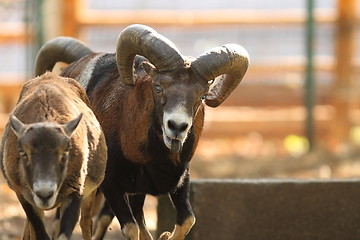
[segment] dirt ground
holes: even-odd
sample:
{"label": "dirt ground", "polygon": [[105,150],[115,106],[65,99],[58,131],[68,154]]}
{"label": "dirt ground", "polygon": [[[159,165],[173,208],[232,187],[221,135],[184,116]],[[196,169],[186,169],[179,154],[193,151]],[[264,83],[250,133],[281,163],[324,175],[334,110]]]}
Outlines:
{"label": "dirt ground", "polygon": [[[222,139],[202,140],[199,145],[198,151],[191,163],[191,175],[192,179],[199,178],[356,178],[360,176],[360,147],[347,147],[336,154],[323,150],[317,150],[311,153],[296,156],[284,153],[281,149],[280,143],[268,142],[254,138],[244,140],[236,139],[231,141]],[[0,240],[13,240],[20,239],[24,222],[24,213],[12,191],[7,186],[1,175],[0,180]],[[147,223],[150,230],[154,231],[156,227],[156,210],[157,200],[153,197],[148,197],[145,204],[145,211]],[[118,223],[115,219],[109,229],[106,239],[121,239],[121,234]],[[81,239],[79,226],[77,226],[74,233],[73,240]],[[46,215],[50,226],[51,220],[53,216],[53,211]]]}

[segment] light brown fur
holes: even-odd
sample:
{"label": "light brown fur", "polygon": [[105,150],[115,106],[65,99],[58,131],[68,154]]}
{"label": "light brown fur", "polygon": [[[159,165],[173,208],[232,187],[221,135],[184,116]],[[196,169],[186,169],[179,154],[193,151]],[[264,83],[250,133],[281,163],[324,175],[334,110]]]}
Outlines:
{"label": "light brown fur", "polygon": [[[50,122],[58,124],[65,124],[78,116],[82,113],[83,117],[71,138],[72,147],[70,151],[65,180],[60,188],[58,196],[54,207],[60,207],[67,199],[70,195],[75,193],[84,199],[81,207],[83,210],[82,217],[88,217],[86,211],[91,212],[91,204],[95,195],[95,191],[103,179],[106,165],[107,153],[105,139],[99,124],[90,108],[88,99],[84,90],[78,82],[72,79],[59,77],[50,73],[45,74],[25,83],[16,106],[12,113],[14,115],[25,124],[29,124],[39,122]],[[36,208],[32,198],[30,189],[27,180],[25,179],[23,170],[19,167],[20,163],[19,152],[17,144],[18,140],[8,123],[5,128],[3,136],[0,159],[3,173],[9,185],[17,194],[22,204],[26,202]],[[83,228],[84,239],[90,239],[91,227],[88,221],[83,219],[81,224]],[[30,239],[35,239],[33,229],[28,220],[24,232],[25,237],[31,235]]]}

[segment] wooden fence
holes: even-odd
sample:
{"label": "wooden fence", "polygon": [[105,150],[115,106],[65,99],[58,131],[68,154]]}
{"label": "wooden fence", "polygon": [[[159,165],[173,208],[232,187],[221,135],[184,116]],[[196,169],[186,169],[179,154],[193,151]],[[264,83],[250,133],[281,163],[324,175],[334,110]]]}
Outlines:
{"label": "wooden fence", "polygon": [[[333,147],[348,140],[351,127],[360,123],[360,102],[358,96],[352,97],[350,90],[358,86],[353,77],[360,71],[355,58],[356,39],[356,25],[359,21],[356,12],[357,0],[349,0],[345,1],[337,0],[337,9],[332,10],[320,9],[315,9],[315,20],[317,24],[328,24],[336,26],[336,40],[333,44],[334,50],[334,57],[319,59],[315,61],[314,69],[334,74],[335,82],[330,85],[323,85],[316,89],[315,126],[315,135],[318,140],[325,141],[329,147]],[[209,109],[208,120],[204,137],[233,137],[245,135],[252,131],[258,132],[265,137],[278,137],[282,138],[290,134],[304,135],[304,123],[306,112],[304,105],[304,89],[299,84],[295,87],[289,84],[277,85],[267,85],[259,84],[243,84],[219,109]],[[96,10],[88,8],[84,0],[63,0],[62,4],[61,25],[58,35],[80,37],[81,30],[86,27],[103,26],[122,26],[140,22],[151,26],[155,28],[159,26],[172,26],[211,27],[221,25],[261,25],[265,26],[284,25],[305,26],[307,13],[305,9],[293,10],[267,10],[255,11],[236,9],[208,10]],[[289,64],[285,58],[280,64],[251,65],[246,77],[248,79],[255,79],[260,76],[279,74],[285,71],[300,74],[305,71],[306,59],[300,59]],[[1,25],[3,30],[0,34],[0,44],[11,41],[16,41],[26,44],[29,38],[25,32],[12,31],[11,25],[5,24]],[[3,85],[0,88],[0,97],[4,106],[4,115],[8,112],[17,96],[19,86]]]}

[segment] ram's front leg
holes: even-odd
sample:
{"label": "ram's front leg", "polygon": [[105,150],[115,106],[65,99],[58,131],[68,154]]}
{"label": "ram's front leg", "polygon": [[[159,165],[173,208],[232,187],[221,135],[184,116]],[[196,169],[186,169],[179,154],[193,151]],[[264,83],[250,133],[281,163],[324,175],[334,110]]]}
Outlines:
{"label": "ram's front leg", "polygon": [[61,216],[60,225],[60,229],[58,237],[59,240],[65,240],[70,239],[75,226],[79,218],[80,210],[80,206],[81,200],[80,196],[76,193],[75,193],[62,205],[60,210]]}
{"label": "ram's front leg", "polygon": [[187,172],[182,186],[178,188],[175,192],[171,193],[170,196],[176,209],[177,213],[177,218],[175,227],[172,233],[168,232],[163,232],[158,240],[184,240],[186,236],[191,229],[195,222],[195,217],[190,204],[189,197],[189,176]]}
{"label": "ram's front leg", "polygon": [[146,223],[144,217],[143,207],[146,195],[144,194],[138,194],[134,195],[129,195],[129,200],[133,215],[135,218],[139,227],[140,233],[139,239],[142,240],[153,240],[152,236],[147,228]]}
{"label": "ram's front leg", "polygon": [[107,201],[113,212],[119,221],[121,226],[122,231],[125,238],[132,240],[139,240],[139,228],[133,215],[132,214],[128,201],[127,195],[123,192],[115,189],[111,186],[112,184],[107,183],[106,180],[102,184],[102,190],[105,197]]}

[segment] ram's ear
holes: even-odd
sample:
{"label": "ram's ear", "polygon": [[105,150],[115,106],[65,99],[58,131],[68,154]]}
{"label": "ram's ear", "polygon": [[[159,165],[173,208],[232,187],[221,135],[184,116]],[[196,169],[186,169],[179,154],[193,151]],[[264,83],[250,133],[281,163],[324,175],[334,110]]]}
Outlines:
{"label": "ram's ear", "polygon": [[142,62],[141,65],[147,74],[152,78],[156,75],[157,71],[156,67],[152,64],[150,62],[144,61],[146,62]]}
{"label": "ram's ear", "polygon": [[63,126],[65,132],[70,138],[71,136],[79,124],[81,119],[82,119],[83,114],[81,113],[78,117],[72,120],[71,121],[64,125]]}
{"label": "ram's ear", "polygon": [[23,134],[26,127],[26,125],[19,120],[16,116],[12,114],[10,117],[10,124],[12,129],[17,137],[20,138]]}

